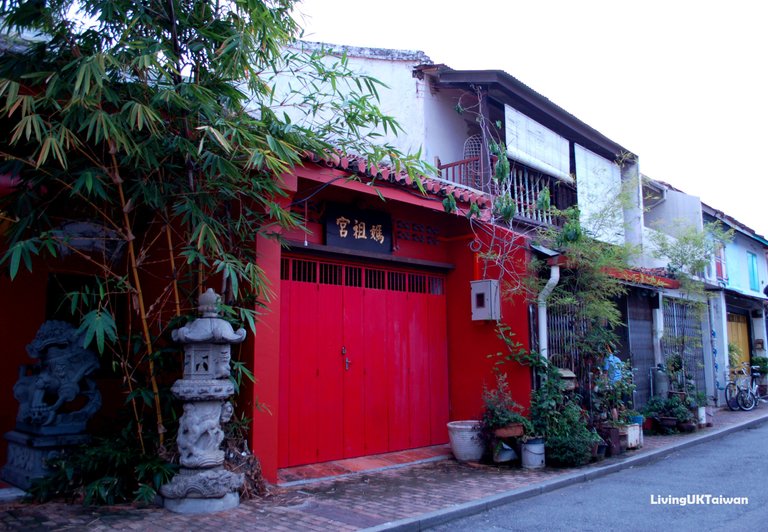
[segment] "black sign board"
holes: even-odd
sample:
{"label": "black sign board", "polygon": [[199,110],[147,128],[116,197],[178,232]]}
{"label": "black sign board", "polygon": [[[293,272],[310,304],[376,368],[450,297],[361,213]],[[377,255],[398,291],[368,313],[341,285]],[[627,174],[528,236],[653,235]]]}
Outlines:
{"label": "black sign board", "polygon": [[329,204],[326,208],[325,230],[326,236],[326,245],[371,252],[392,253],[392,224],[390,216],[386,213],[375,211],[363,211],[342,205]]}

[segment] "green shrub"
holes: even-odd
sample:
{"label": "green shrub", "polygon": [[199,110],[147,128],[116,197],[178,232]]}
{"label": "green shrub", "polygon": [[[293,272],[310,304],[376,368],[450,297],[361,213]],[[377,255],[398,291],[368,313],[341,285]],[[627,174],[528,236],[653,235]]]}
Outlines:
{"label": "green shrub", "polygon": [[591,453],[594,443],[591,438],[587,439],[570,436],[551,436],[547,438],[545,446],[546,450],[546,459],[548,464],[552,465],[565,467],[580,466],[589,462],[591,458]]}
{"label": "green shrub", "polygon": [[90,443],[70,450],[47,463],[52,473],[46,477],[34,481],[30,491],[30,496],[33,500],[42,502],[54,499],[64,499],[71,502],[82,501],[84,505],[109,504],[131,501],[149,502],[153,500],[159,487],[171,480],[177,467],[157,456],[143,454],[126,439],[118,436],[110,438],[96,438]]}

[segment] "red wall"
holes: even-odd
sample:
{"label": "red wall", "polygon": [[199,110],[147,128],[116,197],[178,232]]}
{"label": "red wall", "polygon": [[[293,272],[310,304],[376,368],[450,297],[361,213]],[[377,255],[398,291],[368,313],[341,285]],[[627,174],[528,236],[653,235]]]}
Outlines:
{"label": "red wall", "polygon": [[25,348],[33,339],[38,328],[45,318],[45,302],[47,275],[46,269],[38,269],[36,274],[27,273],[24,267],[12,283],[6,273],[0,274],[0,292],[3,296],[0,306],[0,341],[3,349],[0,355],[0,467],[6,463],[7,453],[7,443],[1,435],[14,429],[19,404],[13,396],[13,386],[18,379],[20,364],[32,364],[36,361],[28,356]]}
{"label": "red wall", "polygon": [[[342,186],[331,185],[312,197],[317,202],[334,201],[353,205],[357,208],[383,210],[391,213],[394,221],[401,220],[423,224],[439,229],[439,242],[430,244],[405,240],[395,241],[393,256],[453,264],[454,268],[447,273],[447,305],[450,419],[478,418],[481,413],[483,385],[493,386],[493,362],[487,355],[502,350],[504,344],[496,337],[495,322],[472,322],[470,306],[470,281],[477,277],[476,256],[468,247],[473,235],[468,221],[462,216],[444,213],[440,201],[398,188],[377,187],[389,200],[382,203],[375,189],[358,183],[339,182]],[[281,413],[279,398],[280,383],[285,372],[281,371],[280,262],[283,250],[275,240],[257,237],[258,264],[271,282],[269,304],[258,320],[256,336],[242,347],[244,360],[251,360],[256,382],[245,391],[238,402],[253,417],[251,448],[260,459],[265,477],[274,482],[277,478],[278,449],[285,443],[278,440]],[[12,387],[17,377],[19,364],[31,362],[24,349],[44,319],[46,272],[43,267],[35,276],[22,273],[14,284],[4,277],[0,281],[4,304],[0,310],[0,337],[5,351],[0,360],[0,429],[4,432],[13,429],[17,407],[12,395]],[[529,342],[527,304],[518,296],[502,305],[503,321],[512,327],[517,339],[527,347]],[[304,179],[288,179],[285,188],[299,200],[317,189],[318,183],[336,177],[339,172],[327,169],[300,169]],[[511,390],[516,401],[527,407],[530,391],[530,371],[525,367],[510,365],[507,370]],[[308,242],[323,244],[322,227],[318,224],[308,224],[313,233],[307,237]],[[302,242],[303,233],[294,230],[285,236]],[[5,441],[0,444],[0,464],[5,462]],[[152,293],[164,286],[165,281],[158,280],[158,286],[146,287]],[[257,403],[265,406],[264,410],[255,409]],[[497,273],[490,270],[489,279]],[[524,259],[521,251],[517,258]]]}
{"label": "red wall", "polygon": [[[447,273],[447,304],[450,419],[476,419],[481,415],[483,385],[494,386],[493,360],[486,356],[504,349],[504,343],[496,337],[495,322],[475,322],[471,320],[470,297],[470,281],[476,278],[476,255],[468,247],[474,235],[465,217],[444,213],[440,202],[386,187],[377,187],[389,200],[384,203],[370,186],[346,183],[342,186],[331,185],[311,196],[316,206],[328,201],[351,205],[359,209],[372,209],[390,212],[395,223],[400,220],[428,225],[439,229],[439,241],[436,245],[403,240],[395,242],[394,257],[418,259],[452,264],[454,268]],[[256,382],[253,388],[254,399],[265,405],[269,411],[253,411],[252,448],[260,460],[266,478],[274,482],[277,478],[278,451],[285,442],[279,442],[279,424],[285,421],[278,399],[281,381],[286,375],[285,368],[281,370],[280,269],[281,248],[271,241],[259,239],[257,245],[259,266],[263,268],[271,281],[272,296],[268,308],[260,318],[253,351]],[[512,327],[518,341],[529,347],[527,304],[523,296],[517,296],[502,302],[503,321]],[[531,386],[529,369],[513,363],[506,368],[514,399],[525,407],[529,405]],[[318,190],[316,180],[327,182],[335,176],[334,170],[301,169],[293,197],[296,202]],[[322,214],[308,207],[310,234],[305,237],[310,244],[323,244]],[[525,272],[525,252],[521,249],[513,253],[522,276]],[[303,231],[288,231],[284,237],[301,243],[305,238]],[[499,274],[492,269],[487,272],[490,279]],[[498,237],[509,238],[509,233],[499,233]],[[303,214],[303,204],[296,210]]]}
{"label": "red wall", "polygon": [[[255,381],[252,387],[251,403],[253,407],[251,413],[253,419],[251,434],[251,448],[260,461],[265,478],[272,482],[277,481],[278,445],[278,424],[280,419],[279,389],[281,376],[280,365],[280,347],[281,325],[280,298],[280,270],[281,248],[278,242],[258,236],[256,243],[259,267],[263,269],[266,277],[270,279],[271,301],[269,307],[260,317],[256,327],[256,336],[253,343],[253,370]],[[255,408],[258,403],[262,408]]]}
{"label": "red wall", "polygon": [[[499,352],[506,352],[504,343],[497,337],[495,321],[471,321],[470,281],[477,279],[476,255],[469,250],[470,237],[465,240],[457,240],[451,243],[456,268],[448,277],[448,312],[450,391],[451,420],[478,419],[482,413],[482,386],[495,387],[493,367],[496,359],[487,356]],[[502,298],[502,321],[511,327],[517,341],[529,348],[529,335],[527,303],[522,295]],[[505,370],[514,400],[527,408],[530,402],[531,380],[529,368],[512,362],[506,365]],[[524,251],[520,250],[516,254],[518,259],[524,257]],[[488,277],[492,279],[498,272],[490,270]]]}

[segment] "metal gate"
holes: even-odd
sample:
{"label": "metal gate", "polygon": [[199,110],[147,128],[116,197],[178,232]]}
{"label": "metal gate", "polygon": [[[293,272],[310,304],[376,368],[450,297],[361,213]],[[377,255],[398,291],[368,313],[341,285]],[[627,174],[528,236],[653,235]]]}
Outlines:
{"label": "metal gate", "polygon": [[703,334],[701,325],[702,313],[696,304],[675,299],[664,297],[664,333],[661,343],[661,347],[665,362],[669,366],[671,357],[679,357],[681,366],[680,380],[677,384],[679,389],[685,390],[686,383],[693,386],[693,391],[702,392],[706,391],[704,365]]}

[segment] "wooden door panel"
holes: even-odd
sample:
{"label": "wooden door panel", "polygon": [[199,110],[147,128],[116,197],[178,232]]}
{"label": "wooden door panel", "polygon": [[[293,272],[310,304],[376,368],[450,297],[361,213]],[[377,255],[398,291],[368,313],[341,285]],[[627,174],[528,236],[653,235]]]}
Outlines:
{"label": "wooden door panel", "polygon": [[320,284],[318,288],[317,314],[313,317],[317,328],[318,356],[316,368],[317,395],[305,400],[310,400],[317,406],[316,415],[317,421],[317,461],[321,462],[339,459],[344,456],[343,445],[344,426],[343,397],[343,356],[341,351],[343,344],[343,333],[340,323],[342,312],[342,303],[338,285]]}
{"label": "wooden door panel", "polygon": [[318,308],[318,287],[307,283],[291,283],[289,287],[291,301],[302,303],[293,306],[290,316],[291,351],[289,355],[288,429],[285,443],[289,450],[289,463],[293,465],[317,462],[318,446],[318,381],[316,374],[318,363],[318,349],[320,341],[318,323],[315,318]]}
{"label": "wooden door panel", "polygon": [[430,402],[431,392],[429,380],[429,358],[430,348],[427,332],[430,326],[428,322],[428,306],[424,294],[418,293],[408,293],[407,308],[401,309],[409,315],[409,352],[407,357],[409,361],[408,381],[411,394],[409,405],[410,438],[409,447],[421,447],[430,445]]}
{"label": "wooden door panel", "polygon": [[740,348],[741,354],[738,358],[736,365],[731,367],[731,373],[742,369],[742,363],[749,364],[750,358],[750,346],[748,320],[747,316],[739,314],[727,313],[727,326],[728,340],[729,344],[734,344]]}
{"label": "wooden door panel", "polygon": [[389,430],[387,420],[389,415],[388,404],[387,367],[389,327],[387,303],[384,290],[366,290],[364,294],[364,321],[366,329],[366,364],[364,370],[364,404],[365,450],[366,454],[376,454],[388,452]]}
{"label": "wooden door panel", "polygon": [[363,288],[346,286],[343,290],[343,348],[345,352],[343,358],[340,362],[343,376],[343,413],[344,425],[343,429],[344,451],[344,458],[365,455],[364,410],[363,383],[367,356],[366,345],[365,325],[363,319],[364,314],[363,297]]}
{"label": "wooden door panel", "polygon": [[407,293],[396,291],[388,291],[386,296],[387,305],[390,310],[390,328],[387,343],[389,354],[387,358],[388,391],[389,397],[388,406],[389,416],[388,420],[389,446],[389,451],[403,450],[409,447],[410,440],[408,432],[410,425],[409,407],[410,401],[410,394],[408,378],[408,350],[409,320],[398,310],[404,307],[407,300]]}

